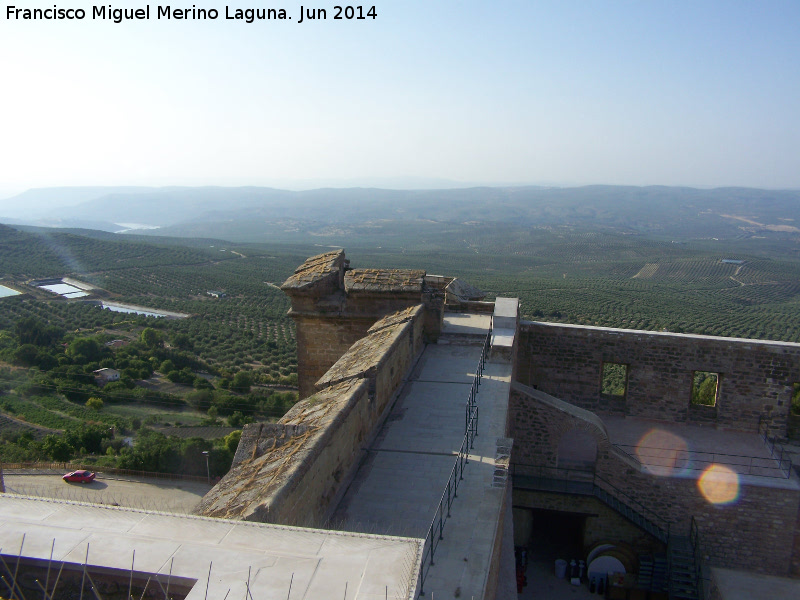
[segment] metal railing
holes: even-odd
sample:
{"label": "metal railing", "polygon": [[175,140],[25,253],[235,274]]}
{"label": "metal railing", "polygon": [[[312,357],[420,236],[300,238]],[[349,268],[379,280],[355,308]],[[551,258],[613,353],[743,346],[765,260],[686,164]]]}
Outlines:
{"label": "metal railing", "polygon": [[773,459],[778,462],[778,467],[784,477],[788,479],[791,475],[792,463],[791,459],[785,454],[785,450],[783,446],[777,442],[777,436],[769,437],[769,423],[759,416],[758,431],[760,436]]}
{"label": "metal railing", "polygon": [[695,517],[691,516],[690,531],[689,539],[693,554],[697,585],[698,596],[701,600],[705,598],[705,580],[703,571],[704,561],[700,540],[699,529]]}
{"label": "metal railing", "polygon": [[425,596],[424,584],[431,567],[435,565],[435,556],[438,545],[444,538],[443,534],[444,526],[451,514],[452,501],[457,497],[459,482],[463,480],[464,468],[469,462],[470,451],[474,446],[474,440],[478,435],[478,414],[477,395],[491,341],[491,325],[484,342],[468,397],[465,413],[465,433],[455,462],[441,496],[423,544],[423,552],[419,576],[420,585],[419,596]]}
{"label": "metal railing", "polygon": [[783,455],[782,449],[779,457],[773,453],[771,457],[766,457],[686,450],[670,448],[647,447],[619,444],[613,444],[614,448],[625,454],[643,468],[657,475],[668,475],[674,472],[689,471],[702,471],[714,464],[722,465],[730,468],[741,475],[748,475],[761,477],[788,478],[791,468],[791,460]]}
{"label": "metal railing", "polygon": [[515,487],[551,492],[592,496],[596,497],[665,543],[670,535],[671,523],[628,494],[601,477],[592,470],[561,469],[536,465],[512,464],[512,475]]}

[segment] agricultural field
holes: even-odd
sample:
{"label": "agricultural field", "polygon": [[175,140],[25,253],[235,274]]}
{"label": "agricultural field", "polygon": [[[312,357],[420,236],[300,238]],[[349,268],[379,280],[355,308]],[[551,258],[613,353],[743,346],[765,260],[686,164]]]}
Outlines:
{"label": "agricultural field", "polygon": [[[28,279],[71,276],[99,287],[107,300],[188,314],[187,318],[169,319],[111,312],[81,301],[69,301],[37,291],[0,299],[0,459],[78,457],[95,452],[95,460],[116,464],[181,467],[188,459],[168,459],[190,451],[185,441],[163,441],[148,425],[239,426],[253,419],[278,419],[296,400],[296,340],[287,297],[277,288],[307,256],[343,245],[354,267],[422,268],[431,274],[458,276],[484,290],[489,297],[519,296],[524,319],[800,342],[800,257],[797,243],[790,240],[676,241],[608,230],[588,231],[565,227],[521,227],[513,224],[408,222],[394,224],[383,222],[318,230],[301,244],[235,243],[209,239],[180,240],[154,237],[129,237],[95,232],[21,231],[0,225],[0,280],[25,290]],[[152,452],[148,459],[120,446],[119,435],[145,436]],[[92,371],[104,367],[120,370],[122,380],[98,389]],[[223,472],[233,441],[212,443],[217,469]],[[617,394],[625,382],[622,374],[609,372],[608,394]],[[66,447],[42,429],[25,432],[24,422],[64,433]],[[76,434],[88,425],[103,439],[83,440]]]}

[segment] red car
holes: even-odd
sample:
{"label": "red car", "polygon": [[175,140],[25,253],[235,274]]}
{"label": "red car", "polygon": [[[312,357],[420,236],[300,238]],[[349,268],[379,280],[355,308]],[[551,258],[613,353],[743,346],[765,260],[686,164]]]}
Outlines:
{"label": "red car", "polygon": [[92,482],[95,478],[96,474],[93,472],[85,470],[80,470],[68,473],[62,476],[63,480],[70,483],[75,482],[87,484]]}

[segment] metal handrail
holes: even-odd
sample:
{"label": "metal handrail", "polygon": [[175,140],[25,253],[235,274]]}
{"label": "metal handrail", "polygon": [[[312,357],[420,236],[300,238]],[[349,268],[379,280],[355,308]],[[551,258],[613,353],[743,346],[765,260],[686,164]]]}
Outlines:
{"label": "metal handrail", "polygon": [[[613,447],[624,453],[642,467],[651,467],[668,468],[678,470],[705,470],[710,464],[719,464],[734,467],[742,467],[742,474],[760,477],[779,477],[788,478],[791,466],[791,460],[781,455],[780,459],[774,456],[766,457],[709,452],[668,448],[648,447],[620,444],[613,444]],[[637,449],[645,450],[668,451],[674,454],[665,458],[666,463],[655,460],[649,460],[645,463],[629,449]],[[789,461],[789,468],[785,470],[783,466],[784,461]],[[778,466],[775,466],[774,462],[778,460]],[[769,474],[776,471],[781,474]],[[746,462],[738,461],[743,458]],[[758,461],[763,461],[759,465]]]}
{"label": "metal handrail", "polygon": [[[762,415],[759,415],[758,431],[765,445],[769,450],[772,458],[778,461],[780,470],[784,473],[785,478],[789,478],[791,474],[792,464],[792,460],[788,456],[784,459],[785,449],[781,444],[777,443],[777,436],[769,437],[769,423],[764,420]],[[780,454],[776,457],[776,445],[780,450]],[[764,430],[762,434],[762,423],[764,423]],[[787,463],[784,472],[784,462]]]}
{"label": "metal handrail", "polygon": [[705,596],[703,570],[704,560],[701,548],[699,530],[696,519],[693,515],[691,518],[689,538],[692,549],[694,562],[698,596],[702,600]]}
{"label": "metal handrail", "polygon": [[[595,473],[594,480],[594,485],[598,488],[602,489],[627,505],[632,510],[636,511],[644,518],[650,521],[656,527],[664,532],[666,538],[669,538],[671,527],[671,522],[649,508]],[[604,489],[604,486],[610,488],[611,491]]]}
{"label": "metal handrail", "polygon": [[668,538],[671,530],[671,523],[649,508],[597,474],[594,470],[566,469],[535,465],[515,464],[511,465],[513,477],[524,476],[530,476],[563,483],[563,486],[547,486],[548,490],[558,492],[585,495],[593,495],[602,499],[597,492],[597,489],[611,496],[648,521],[655,527],[665,533],[662,537]]}
{"label": "metal handrail", "polygon": [[424,583],[430,568],[435,565],[434,559],[436,550],[440,541],[444,540],[443,533],[444,526],[451,514],[452,501],[456,498],[459,482],[463,480],[464,466],[468,464],[470,451],[474,446],[474,440],[477,435],[479,408],[477,404],[477,395],[491,342],[492,329],[491,325],[484,341],[480,356],[468,397],[465,414],[465,433],[455,462],[441,496],[424,541],[419,577],[420,583],[419,596],[425,596]]}

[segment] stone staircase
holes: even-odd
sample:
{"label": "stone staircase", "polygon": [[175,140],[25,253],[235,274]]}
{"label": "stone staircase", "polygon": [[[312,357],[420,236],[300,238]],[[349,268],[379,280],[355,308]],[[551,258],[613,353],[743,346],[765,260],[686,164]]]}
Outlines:
{"label": "stone staircase", "polygon": [[651,535],[663,543],[668,543],[669,539],[669,532],[656,524],[641,513],[627,504],[614,494],[596,484],[593,487],[593,495],[620,514]]}
{"label": "stone staircase", "polygon": [[[696,559],[697,531],[696,524],[693,520],[689,536],[680,536],[671,534],[668,524],[654,514],[652,518],[644,515],[646,508],[637,509],[623,499],[624,494],[593,473],[584,473],[582,477],[577,477],[573,474],[569,479],[562,479],[557,469],[541,469],[536,473],[521,473],[517,465],[514,474],[514,487],[579,495],[592,495],[618,513],[663,543],[667,545],[667,554],[665,559],[663,554],[655,556],[650,563],[644,565],[646,581],[640,581],[641,586],[658,592],[667,587],[670,600],[701,600],[703,596]],[[656,524],[657,519],[663,524]]]}

